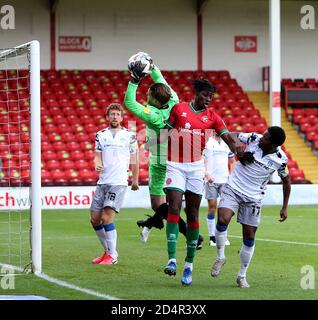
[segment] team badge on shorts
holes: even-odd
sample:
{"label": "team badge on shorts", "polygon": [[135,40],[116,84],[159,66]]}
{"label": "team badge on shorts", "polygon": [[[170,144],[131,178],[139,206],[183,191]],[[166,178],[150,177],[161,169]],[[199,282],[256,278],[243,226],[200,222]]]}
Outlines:
{"label": "team badge on shorts", "polygon": [[166,181],[166,185],[167,185],[171,184],[172,180],[171,178],[167,178]]}

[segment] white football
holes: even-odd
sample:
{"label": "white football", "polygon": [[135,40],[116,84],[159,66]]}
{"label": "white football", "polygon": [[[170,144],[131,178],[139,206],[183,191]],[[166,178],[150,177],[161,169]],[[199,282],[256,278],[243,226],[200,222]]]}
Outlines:
{"label": "white football", "polygon": [[152,59],[149,54],[148,54],[144,52],[138,52],[130,57],[128,61],[128,68],[129,70],[133,69],[136,63],[139,61],[142,69],[140,71],[144,73],[148,74],[151,72],[153,65]]}

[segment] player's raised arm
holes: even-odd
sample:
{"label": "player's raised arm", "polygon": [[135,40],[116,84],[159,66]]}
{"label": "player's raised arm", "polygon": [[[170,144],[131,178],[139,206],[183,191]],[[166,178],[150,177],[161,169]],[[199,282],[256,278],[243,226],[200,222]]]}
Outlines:
{"label": "player's raised arm", "polygon": [[126,92],[124,100],[124,103],[127,109],[133,113],[136,116],[142,120],[149,124],[149,123],[155,125],[159,120],[160,122],[160,115],[157,113],[149,109],[148,107],[141,104],[136,100],[136,93],[138,85],[135,84],[131,82],[129,82]]}
{"label": "player's raised arm", "polygon": [[144,53],[145,56],[143,60],[141,53],[137,53],[139,54],[134,55],[129,59],[128,66],[131,75],[131,79],[128,84],[124,100],[124,103],[127,109],[133,113],[137,117],[146,122],[146,124],[150,124],[155,126],[160,124],[161,118],[160,114],[141,104],[136,100],[136,94],[138,87],[139,83],[143,77],[150,73],[153,67],[152,60],[150,56]]}

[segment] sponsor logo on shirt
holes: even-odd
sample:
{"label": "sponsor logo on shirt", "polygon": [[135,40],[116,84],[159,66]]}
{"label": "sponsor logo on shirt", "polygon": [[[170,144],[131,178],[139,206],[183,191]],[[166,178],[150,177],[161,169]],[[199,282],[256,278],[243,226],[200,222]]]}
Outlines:
{"label": "sponsor logo on shirt", "polygon": [[260,162],[255,159],[254,158],[254,163],[255,163],[264,168],[267,170],[270,170],[270,167],[269,167],[264,164]]}
{"label": "sponsor logo on shirt", "polygon": [[191,130],[191,129],[182,128],[181,127],[180,132],[188,133],[199,136],[204,136],[205,132],[204,134],[204,130],[203,132],[199,129],[195,129]]}
{"label": "sponsor logo on shirt", "polygon": [[143,113],[150,114],[150,112],[151,112],[149,108],[145,107],[144,107],[143,111],[145,112]]}
{"label": "sponsor logo on shirt", "polygon": [[187,117],[187,113],[186,112],[182,112],[181,117]]}
{"label": "sponsor logo on shirt", "polygon": [[191,125],[188,121],[185,125],[186,130],[187,129],[190,129],[191,127]]}

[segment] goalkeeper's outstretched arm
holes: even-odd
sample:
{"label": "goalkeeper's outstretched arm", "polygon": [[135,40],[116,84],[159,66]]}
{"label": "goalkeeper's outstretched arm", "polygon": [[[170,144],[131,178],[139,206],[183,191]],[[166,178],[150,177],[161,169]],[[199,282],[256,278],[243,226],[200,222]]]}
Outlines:
{"label": "goalkeeper's outstretched arm", "polygon": [[159,126],[161,122],[161,117],[159,113],[154,112],[145,106],[136,101],[136,93],[138,86],[138,85],[130,81],[127,88],[124,100],[124,103],[128,110],[129,110],[136,116],[142,120],[146,122],[146,124],[150,124],[155,126]]}

